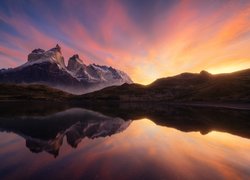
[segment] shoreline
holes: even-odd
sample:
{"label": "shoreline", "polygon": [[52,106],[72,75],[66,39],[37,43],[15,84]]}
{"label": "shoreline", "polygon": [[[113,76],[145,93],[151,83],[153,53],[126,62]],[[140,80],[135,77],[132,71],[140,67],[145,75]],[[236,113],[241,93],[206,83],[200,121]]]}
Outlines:
{"label": "shoreline", "polygon": [[[51,102],[50,100],[24,100],[18,99],[16,100],[12,99],[10,100],[0,100],[0,103],[27,103],[27,105],[30,103],[58,104],[64,103],[64,105],[74,106],[81,105],[97,105],[104,104],[108,105],[117,104],[135,104],[142,105],[146,103],[144,102],[150,102],[152,106],[153,105],[161,105],[186,106],[201,107],[218,108],[233,109],[246,110],[250,110],[250,103],[234,102],[175,102],[155,101],[125,101],[127,102],[121,101],[115,101],[109,100],[111,101],[96,100],[92,101],[88,100],[81,100],[83,101],[75,100],[63,100]],[[5,104],[1,104],[2,107]],[[147,106],[149,105],[144,105]]]}

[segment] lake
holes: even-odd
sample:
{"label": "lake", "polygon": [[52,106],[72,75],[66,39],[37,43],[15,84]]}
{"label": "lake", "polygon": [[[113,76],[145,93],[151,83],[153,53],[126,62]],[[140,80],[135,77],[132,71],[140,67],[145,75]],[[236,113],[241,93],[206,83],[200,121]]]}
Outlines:
{"label": "lake", "polygon": [[146,104],[84,105],[74,105],[27,103],[7,103],[1,104],[0,131],[0,179],[250,179],[250,111],[246,110],[218,108],[179,106],[175,106],[160,104]]}

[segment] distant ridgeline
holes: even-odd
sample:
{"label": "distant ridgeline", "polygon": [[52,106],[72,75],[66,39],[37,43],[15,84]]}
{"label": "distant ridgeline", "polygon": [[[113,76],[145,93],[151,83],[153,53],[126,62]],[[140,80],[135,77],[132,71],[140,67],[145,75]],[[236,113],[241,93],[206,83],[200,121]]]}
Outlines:
{"label": "distant ridgeline", "polygon": [[194,73],[183,73],[179,75],[171,77],[163,78],[156,80],[152,84],[145,86],[138,84],[124,84],[120,86],[115,87],[108,87],[99,91],[94,92],[80,96],[75,98],[82,99],[111,100],[136,102],[139,101],[154,101],[177,102],[225,102],[229,103],[231,102],[250,103],[250,69],[240,71],[226,74],[221,74],[213,75],[205,71],[196,74]]}

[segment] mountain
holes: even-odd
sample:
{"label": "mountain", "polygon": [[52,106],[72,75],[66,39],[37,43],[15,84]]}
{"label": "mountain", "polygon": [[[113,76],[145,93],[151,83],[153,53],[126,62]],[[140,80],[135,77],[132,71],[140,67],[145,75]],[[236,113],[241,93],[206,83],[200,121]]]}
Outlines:
{"label": "mountain", "polygon": [[102,90],[90,93],[77,97],[78,99],[105,100],[128,101],[132,102],[139,101],[154,101],[177,102],[241,102],[250,103],[250,69],[244,70],[232,73],[224,74],[213,75],[205,71],[201,71],[200,73],[183,73],[176,76],[158,79],[149,85],[145,86],[138,84],[124,84],[120,86],[115,86],[102,89]]}
{"label": "mountain", "polygon": [[77,54],[72,56],[69,60],[67,70],[71,72],[71,74],[81,82],[83,83],[90,84],[95,84],[97,88],[95,89],[101,89],[104,87],[115,85],[121,85],[124,83],[132,83],[132,81],[129,76],[125,73],[119,70],[115,69],[111,67],[105,66],[96,65],[96,64],[85,65],[78,55]]}
{"label": "mountain", "polygon": [[31,52],[28,56],[28,61],[24,64],[18,67],[11,69],[4,69],[0,70],[0,83],[14,83],[29,84],[31,83],[42,84],[57,88],[71,93],[77,94],[81,94],[101,89],[108,86],[119,85],[126,83],[132,83],[131,78],[125,73],[112,67],[96,65],[96,64],[85,65],[78,55],[74,55],[69,59],[68,66],[65,65],[64,58],[62,55],[61,48],[58,44],[57,46],[47,51],[40,49],[36,49]]}

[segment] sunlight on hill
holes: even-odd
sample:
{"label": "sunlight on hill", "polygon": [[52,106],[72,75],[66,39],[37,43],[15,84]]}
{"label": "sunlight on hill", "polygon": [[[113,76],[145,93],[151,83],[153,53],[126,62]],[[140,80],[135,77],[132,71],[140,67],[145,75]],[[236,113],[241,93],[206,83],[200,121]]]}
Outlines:
{"label": "sunlight on hill", "polygon": [[225,73],[229,73],[241,70],[250,68],[250,58],[249,60],[245,59],[241,59],[242,63],[241,64],[239,63],[232,63],[227,65],[223,65],[209,69],[208,70],[210,73],[215,74]]}

